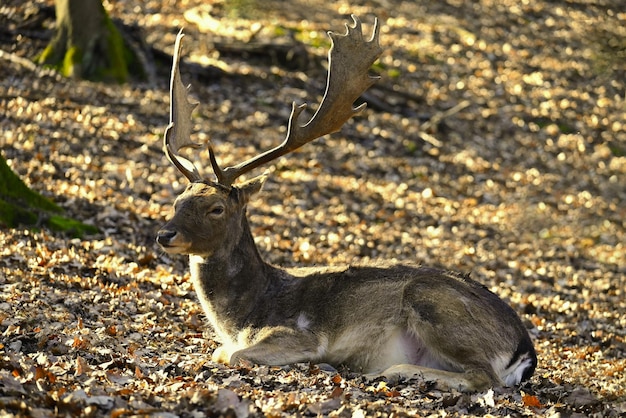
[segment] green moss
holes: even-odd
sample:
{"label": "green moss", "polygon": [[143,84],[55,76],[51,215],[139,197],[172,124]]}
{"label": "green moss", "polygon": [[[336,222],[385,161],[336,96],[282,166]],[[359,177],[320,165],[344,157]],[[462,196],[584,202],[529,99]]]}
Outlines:
{"label": "green moss", "polygon": [[66,233],[76,237],[81,237],[87,234],[95,234],[99,232],[98,228],[92,225],[89,225],[73,219],[57,215],[53,215],[48,218],[46,224],[50,229]]}
{"label": "green moss", "polygon": [[146,76],[145,70],[131,49],[127,47],[122,36],[115,26],[111,19],[105,15],[105,20],[104,25],[106,29],[104,39],[98,40],[104,44],[104,48],[107,52],[106,61],[107,65],[98,67],[94,74],[90,74],[88,78],[94,81],[115,81],[119,83],[127,82],[130,72],[143,80]]}
{"label": "green moss", "polygon": [[392,79],[396,79],[400,77],[401,75],[401,71],[395,68],[391,68],[393,69],[389,69],[387,73],[388,77]]}
{"label": "green moss", "polygon": [[108,55],[108,67],[103,69],[102,74],[102,79],[111,79],[115,80],[119,83],[124,83],[128,78],[128,58],[132,58],[132,54],[128,48],[124,44],[124,40],[115,26],[109,17],[105,15],[105,26],[107,30],[106,42]]}
{"label": "green moss", "polygon": [[19,225],[32,225],[36,224],[38,220],[38,216],[32,212],[27,210],[20,206],[12,204],[4,200],[0,199],[0,225],[11,227]]}
{"label": "green moss", "polygon": [[42,53],[35,57],[34,60],[36,63],[43,64],[48,64],[51,60],[52,62],[52,57],[54,52],[54,48],[52,44],[48,44]]}
{"label": "green moss", "polygon": [[38,193],[30,189],[22,181],[10,168],[4,158],[0,157],[0,226],[11,227],[22,225],[32,228],[47,227],[53,230],[60,231],[79,237],[85,234],[93,234],[99,232],[96,227],[62,216],[62,209],[51,201]]}
{"label": "green moss", "polygon": [[42,227],[48,228],[51,230],[65,233],[75,237],[82,237],[85,235],[96,234],[100,232],[97,227],[69,218],[59,215],[55,215],[42,209],[29,207],[29,208],[0,199],[0,226],[11,227],[16,227],[21,225],[36,230]]}
{"label": "green moss", "polygon": [[[35,61],[48,67],[53,68],[66,77],[82,78],[94,81],[125,83],[131,74],[135,75],[143,80],[146,76],[145,70],[140,61],[126,44],[120,33],[108,15],[104,14],[104,22],[99,32],[94,34],[83,46],[73,45],[66,49],[67,41],[67,36],[60,34],[48,45],[40,55],[36,57]],[[103,51],[105,56],[100,55]]]}
{"label": "green moss", "polygon": [[7,164],[4,158],[0,157],[0,196],[9,201],[9,199],[19,205],[27,207],[36,207],[47,211],[60,213],[62,209],[45,197],[28,188],[23,182],[11,169]]}
{"label": "green moss", "polygon": [[78,47],[72,46],[67,51],[60,66],[59,70],[62,75],[66,77],[80,77],[81,73],[80,67],[82,59],[82,55],[80,50]]}

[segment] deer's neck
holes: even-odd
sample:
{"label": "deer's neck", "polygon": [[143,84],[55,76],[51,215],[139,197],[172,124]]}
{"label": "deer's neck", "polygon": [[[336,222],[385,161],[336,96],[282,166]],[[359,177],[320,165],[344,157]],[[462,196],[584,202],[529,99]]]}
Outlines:
{"label": "deer's neck", "polygon": [[275,276],[272,272],[275,269],[263,261],[254,242],[247,220],[243,218],[243,232],[239,241],[232,250],[225,253],[208,257],[190,255],[190,268],[194,286],[205,313],[222,342],[233,341],[238,331],[247,326],[247,321],[258,302],[266,292]]}

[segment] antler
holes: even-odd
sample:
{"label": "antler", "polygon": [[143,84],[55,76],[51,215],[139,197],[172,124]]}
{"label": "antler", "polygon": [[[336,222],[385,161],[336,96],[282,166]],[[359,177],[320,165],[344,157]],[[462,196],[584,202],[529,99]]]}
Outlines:
{"label": "antler", "polygon": [[180,170],[191,182],[198,181],[202,179],[197,169],[192,162],[178,154],[179,150],[186,147],[196,148],[194,149],[203,148],[202,144],[192,142],[190,138],[191,130],[191,116],[192,112],[198,103],[189,101],[188,94],[189,87],[185,87],[181,80],[179,66],[181,46],[181,41],[184,36],[181,29],[176,38],[174,52],[170,86],[170,122],[165,131],[164,140],[164,144],[165,152],[170,162]]}
{"label": "antler", "polygon": [[305,125],[299,125],[298,120],[307,104],[297,106],[294,101],[288,124],[287,135],[282,144],[239,164],[221,169],[217,163],[213,149],[209,143],[210,160],[215,174],[220,184],[230,186],[239,176],[292,151],[315,139],[340,130],[345,122],[365,108],[366,104],[353,108],[354,101],[380,77],[371,77],[367,71],[382,52],[379,42],[379,31],[378,20],[375,18],[373,33],[369,41],[364,41],[360,19],[353,15],[354,26],[346,25],[347,32],[343,35],[327,32],[332,42],[329,54],[329,67],[325,94],[315,114]]}
{"label": "antler", "polygon": [[[363,39],[361,21],[353,14],[353,26],[346,25],[347,32],[342,36],[328,31],[331,42],[326,90],[318,109],[310,120],[302,126],[298,121],[300,116],[307,106],[293,103],[285,140],[278,146],[239,164],[221,169],[217,163],[213,149],[210,143],[208,145],[211,165],[220,185],[229,186],[240,176],[254,169],[294,150],[317,138],[338,131],[346,121],[365,108],[366,104],[353,108],[353,102],[379,78],[368,75],[368,70],[382,52],[379,42],[379,32],[378,19],[374,21],[373,34],[368,42]],[[191,114],[198,103],[188,101],[188,88],[181,82],[179,66],[182,35],[182,29],[176,37],[170,88],[170,122],[165,132],[164,141],[165,152],[171,163],[192,182],[203,180],[192,162],[178,154],[180,149],[188,147],[198,149],[204,146],[190,140]]]}

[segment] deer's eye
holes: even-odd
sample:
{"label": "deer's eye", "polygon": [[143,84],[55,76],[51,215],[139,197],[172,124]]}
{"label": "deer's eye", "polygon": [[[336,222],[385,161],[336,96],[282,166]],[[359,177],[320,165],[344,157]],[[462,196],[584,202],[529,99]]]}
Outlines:
{"label": "deer's eye", "polygon": [[224,213],[224,207],[220,205],[217,205],[212,207],[207,211],[207,215],[218,216]]}

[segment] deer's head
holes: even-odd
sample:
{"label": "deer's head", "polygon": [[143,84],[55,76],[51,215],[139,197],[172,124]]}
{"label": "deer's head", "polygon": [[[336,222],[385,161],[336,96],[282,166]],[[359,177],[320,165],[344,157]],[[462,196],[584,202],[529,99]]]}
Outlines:
{"label": "deer's head", "polygon": [[189,183],[184,192],[178,196],[174,203],[174,215],[170,221],[165,224],[157,234],[157,242],[164,251],[173,254],[191,254],[209,257],[218,253],[229,254],[240,239],[244,228],[246,206],[251,196],[260,190],[266,176],[260,176],[234,187],[226,188],[217,183],[200,181]]}
{"label": "deer's head", "polygon": [[361,22],[353,15],[354,26],[346,25],[347,31],[342,36],[329,32],[332,46],[329,52],[329,67],[325,94],[316,112],[308,122],[301,124],[299,119],[306,106],[293,103],[286,136],[283,142],[274,148],[233,166],[221,168],[218,163],[211,143],[207,143],[211,166],[217,180],[204,180],[192,162],[178,153],[183,148],[202,149],[203,145],[191,141],[191,114],[197,104],[189,100],[188,90],[181,81],[179,68],[182,32],[177,35],[170,87],[170,123],[165,131],[164,148],[168,159],[190,182],[189,187],[175,200],[175,216],[158,233],[157,242],[166,252],[210,256],[221,250],[228,251],[239,241],[245,220],[245,207],[251,196],[260,190],[266,176],[260,176],[239,185],[232,185],[237,178],[292,151],[317,138],[338,131],[346,121],[365,107],[365,103],[353,109],[353,102],[379,78],[368,75],[368,70],[382,52],[379,42],[379,27],[376,19],[371,37],[367,42],[363,38]]}

